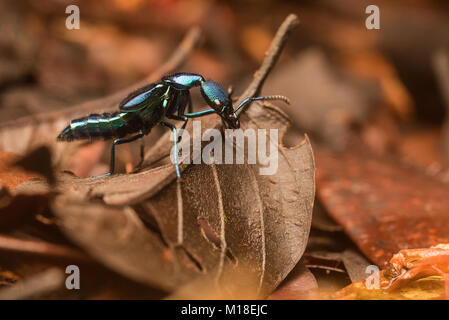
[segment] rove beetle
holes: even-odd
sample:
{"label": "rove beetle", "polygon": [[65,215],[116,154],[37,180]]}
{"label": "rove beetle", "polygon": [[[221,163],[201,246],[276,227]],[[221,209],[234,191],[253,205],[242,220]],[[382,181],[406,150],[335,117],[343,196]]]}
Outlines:
{"label": "rove beetle", "polygon": [[[155,125],[161,124],[173,131],[174,137],[178,136],[176,127],[165,119],[179,120],[184,121],[181,130],[186,127],[188,119],[200,117],[214,113],[218,114],[227,128],[238,129],[240,125],[237,111],[249,102],[257,100],[280,100],[290,103],[287,98],[279,95],[260,97],[252,97],[245,99],[234,111],[232,103],[231,93],[226,92],[220,85],[213,81],[205,80],[201,75],[190,73],[176,73],[162,77],[160,82],[149,84],[129,94],[119,105],[119,111],[100,114],[92,114],[86,117],[75,119],[58,135],[57,140],[70,142],[74,140],[89,139],[114,139],[111,150],[110,169],[108,173],[102,176],[109,176],[114,172],[115,164],[115,145],[122,144],[141,139],[141,146],[140,150],[141,160],[138,166],[142,164],[144,156],[143,136],[148,134]],[[203,98],[212,109],[192,113],[192,104],[189,90],[195,87],[200,87]],[[174,163],[178,180],[181,177],[177,158],[179,141],[176,137],[174,141]],[[135,135],[125,138],[129,134]],[[187,107],[188,112],[184,113]]]}

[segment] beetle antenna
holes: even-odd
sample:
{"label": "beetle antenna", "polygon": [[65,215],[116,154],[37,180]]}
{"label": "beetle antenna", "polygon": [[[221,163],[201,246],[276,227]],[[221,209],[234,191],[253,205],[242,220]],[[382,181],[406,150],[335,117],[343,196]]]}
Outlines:
{"label": "beetle antenna", "polygon": [[290,100],[286,97],[281,95],[274,95],[270,96],[256,97],[251,97],[247,98],[243,101],[240,104],[234,111],[235,113],[245,105],[253,101],[270,100],[280,100],[286,102],[284,103],[290,104]]}

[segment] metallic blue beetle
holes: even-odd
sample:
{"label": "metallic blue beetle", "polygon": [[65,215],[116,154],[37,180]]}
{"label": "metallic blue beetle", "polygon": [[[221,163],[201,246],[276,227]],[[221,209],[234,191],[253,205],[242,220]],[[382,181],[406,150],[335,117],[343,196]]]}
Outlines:
{"label": "metallic blue beetle", "polygon": [[[214,113],[218,114],[227,128],[238,129],[240,125],[237,111],[249,102],[257,100],[282,100],[288,103],[288,98],[281,96],[252,97],[245,99],[234,111],[232,103],[231,93],[226,92],[220,85],[212,81],[204,79],[201,75],[190,73],[178,73],[165,76],[159,82],[150,84],[130,93],[119,105],[119,111],[111,113],[94,114],[78,119],[73,120],[56,138],[60,141],[70,141],[82,139],[114,139],[111,150],[110,170],[105,176],[113,174],[115,166],[115,145],[127,143],[141,138],[141,161],[139,165],[143,162],[144,152],[143,136],[149,133],[154,126],[158,124],[164,125],[173,131],[174,137],[178,137],[177,129],[173,124],[166,121],[168,119],[185,121],[181,128],[185,129],[188,119],[200,117]],[[204,99],[211,108],[203,111],[193,113],[190,90],[195,87],[200,87],[201,93]],[[178,179],[181,179],[177,156],[179,139],[174,139],[174,162]],[[129,134],[134,135],[125,138]]]}

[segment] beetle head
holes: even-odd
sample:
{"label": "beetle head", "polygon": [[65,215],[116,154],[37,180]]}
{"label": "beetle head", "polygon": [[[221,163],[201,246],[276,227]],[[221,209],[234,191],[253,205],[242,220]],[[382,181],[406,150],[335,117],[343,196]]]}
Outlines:
{"label": "beetle head", "polygon": [[204,81],[201,86],[201,92],[203,97],[210,107],[211,107],[219,114],[227,128],[236,129],[240,127],[240,123],[238,117],[234,111],[232,104],[232,101],[228,93],[219,85],[215,82],[211,81]]}

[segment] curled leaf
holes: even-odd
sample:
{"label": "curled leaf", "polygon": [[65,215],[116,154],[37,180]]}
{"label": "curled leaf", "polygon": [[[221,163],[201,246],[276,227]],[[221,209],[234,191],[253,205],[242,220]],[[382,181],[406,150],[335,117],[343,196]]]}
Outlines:
{"label": "curled leaf", "polygon": [[[135,279],[170,290],[182,285],[197,276],[206,276],[218,283],[229,266],[248,265],[257,278],[257,291],[267,294],[280,283],[300,259],[305,248],[310,227],[314,193],[314,162],[310,144],[307,138],[295,148],[285,148],[279,142],[279,161],[277,173],[270,176],[259,175],[260,164],[250,165],[207,164],[191,165],[184,170],[181,188],[181,205],[175,200],[178,195],[178,185],[174,180],[174,166],[170,165],[137,174],[121,175],[107,179],[80,179],[67,175],[58,183],[58,187],[70,200],[58,200],[53,210],[61,220],[66,233],[76,242],[108,266]],[[287,128],[288,120],[276,107],[255,104],[242,119],[242,125],[246,128],[280,129],[279,141]],[[38,184],[45,188],[44,182],[30,181],[15,189],[16,193],[39,189]],[[99,199],[125,207],[110,206],[92,201]],[[212,115],[204,123],[219,122]],[[147,229],[138,217],[147,222]]]}

